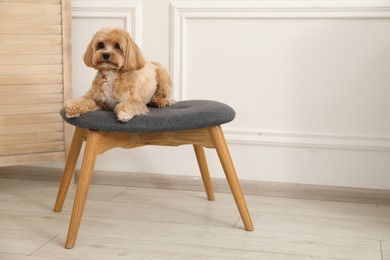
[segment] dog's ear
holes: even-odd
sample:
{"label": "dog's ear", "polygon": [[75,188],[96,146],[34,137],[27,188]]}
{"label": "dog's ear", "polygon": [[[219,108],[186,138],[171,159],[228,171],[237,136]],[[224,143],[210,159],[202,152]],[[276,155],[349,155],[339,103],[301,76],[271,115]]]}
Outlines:
{"label": "dog's ear", "polygon": [[131,39],[129,35],[126,35],[126,46],[124,52],[124,62],[123,66],[125,70],[137,70],[142,69],[145,65],[145,61],[141,52],[139,48],[135,42]]}
{"label": "dog's ear", "polygon": [[83,59],[85,64],[89,67],[95,68],[92,62],[93,54],[94,53],[93,42],[93,38],[88,45],[84,54]]}

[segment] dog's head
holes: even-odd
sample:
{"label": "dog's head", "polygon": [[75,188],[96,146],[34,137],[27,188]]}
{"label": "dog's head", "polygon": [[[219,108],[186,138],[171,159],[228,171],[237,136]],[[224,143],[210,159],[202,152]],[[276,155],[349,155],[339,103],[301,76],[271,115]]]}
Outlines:
{"label": "dog's head", "polygon": [[87,66],[100,70],[114,69],[115,70],[126,70],[124,71],[143,69],[145,62],[143,56],[139,48],[131,38],[129,34],[126,30],[119,28],[105,28],[97,31],[88,45],[84,57],[84,61]]}

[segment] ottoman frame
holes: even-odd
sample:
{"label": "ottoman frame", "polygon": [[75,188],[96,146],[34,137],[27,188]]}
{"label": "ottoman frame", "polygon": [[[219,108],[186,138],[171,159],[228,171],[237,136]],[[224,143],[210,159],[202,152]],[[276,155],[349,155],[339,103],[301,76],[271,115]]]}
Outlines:
{"label": "ottoman frame", "polygon": [[192,144],[194,148],[208,200],[214,200],[214,194],[204,151],[204,147],[211,148],[215,148],[221,163],[233,196],[246,230],[250,231],[254,230],[250,216],[230,154],[220,125],[203,128],[188,130],[168,132],[139,133],[96,131],[76,126],[73,136],[60,186],[54,208],[54,212],[61,212],[74,172],[83,142],[86,142],[83,160],[79,176],[67,238],[65,248],[73,248],[76,241],[91,180],[97,155],[101,154],[110,149],[119,147],[128,149],[148,145],[177,146],[187,144]]}

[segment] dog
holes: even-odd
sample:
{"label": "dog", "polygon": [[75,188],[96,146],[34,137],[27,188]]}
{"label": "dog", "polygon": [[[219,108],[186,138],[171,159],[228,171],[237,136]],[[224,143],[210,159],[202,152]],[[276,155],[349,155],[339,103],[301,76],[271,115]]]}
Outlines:
{"label": "dog", "polygon": [[173,89],[171,77],[165,68],[155,62],[149,62],[145,60],[138,46],[132,39],[126,30],[119,28],[103,28],[95,33],[92,39],[88,45],[83,58],[86,65],[97,70],[97,73],[92,83],[92,87],[86,93],[83,97],[66,101],[65,106],[66,117],[70,118],[74,118],[91,111],[102,109],[109,110],[113,110],[117,117],[118,121],[126,122],[137,116],[148,113],[148,109],[147,105],[155,107],[164,107],[172,105],[176,102],[171,98]]}

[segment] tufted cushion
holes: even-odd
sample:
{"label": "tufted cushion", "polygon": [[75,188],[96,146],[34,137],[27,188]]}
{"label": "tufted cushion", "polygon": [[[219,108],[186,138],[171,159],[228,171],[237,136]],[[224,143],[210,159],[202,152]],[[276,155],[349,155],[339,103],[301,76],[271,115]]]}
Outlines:
{"label": "tufted cushion", "polygon": [[100,131],[141,133],[139,132],[168,132],[203,128],[223,124],[232,121],[235,117],[235,112],[230,106],[216,101],[194,100],[177,102],[175,105],[163,108],[149,108],[149,113],[145,115],[137,116],[125,123],[118,121],[116,115],[111,111],[100,110],[87,113],[76,118],[65,118],[65,108],[60,111],[62,118],[69,124],[83,128]]}

